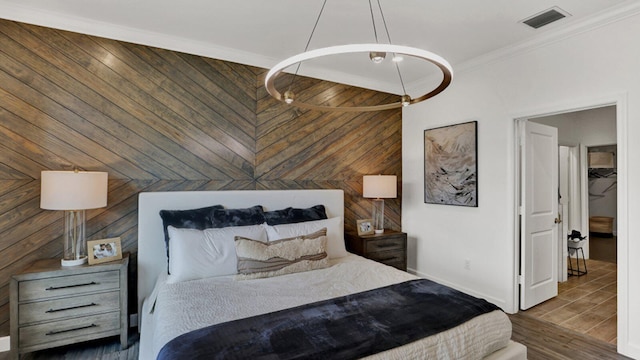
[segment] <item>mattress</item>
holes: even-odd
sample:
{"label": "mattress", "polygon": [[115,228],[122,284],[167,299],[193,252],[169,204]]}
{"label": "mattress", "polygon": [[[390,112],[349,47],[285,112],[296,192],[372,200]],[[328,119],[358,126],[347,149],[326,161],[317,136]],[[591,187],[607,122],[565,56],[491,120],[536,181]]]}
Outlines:
{"label": "mattress", "polygon": [[[263,279],[237,281],[232,275],[170,284],[159,279],[153,294],[144,302],[140,359],[155,359],[165,343],[182,334],[210,325],[271,312],[415,279],[415,276],[352,254],[345,257],[332,260],[329,268]],[[511,324],[507,316],[501,311],[494,311],[475,318],[457,327],[436,335],[384,352],[373,355],[369,359],[413,359],[435,358],[480,359],[508,345],[511,335]]]}

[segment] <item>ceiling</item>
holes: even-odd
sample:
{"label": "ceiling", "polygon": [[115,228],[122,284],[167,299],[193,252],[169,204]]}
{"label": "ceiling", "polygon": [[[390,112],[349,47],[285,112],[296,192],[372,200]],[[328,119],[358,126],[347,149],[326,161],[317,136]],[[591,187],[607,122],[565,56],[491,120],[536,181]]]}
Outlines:
{"label": "ceiling", "polygon": [[[153,46],[266,68],[303,51],[322,6],[323,0],[93,0],[0,0],[0,17],[7,19]],[[418,0],[379,0],[393,44],[410,46],[434,52],[450,62],[455,72],[467,68],[476,62],[493,58],[562,36],[566,36],[620,17],[625,13],[638,11],[640,0]],[[308,49],[352,43],[375,43],[369,4],[367,0],[328,0]],[[302,65],[299,74],[395,93],[401,93],[397,73],[391,64],[383,75],[372,74],[375,69],[369,61],[359,62],[366,54],[325,58]],[[440,80],[436,67],[411,60],[399,64],[408,90],[416,91]],[[572,15],[536,30],[524,25],[520,21],[555,6]],[[380,43],[389,43],[380,19],[377,0],[372,0]]]}

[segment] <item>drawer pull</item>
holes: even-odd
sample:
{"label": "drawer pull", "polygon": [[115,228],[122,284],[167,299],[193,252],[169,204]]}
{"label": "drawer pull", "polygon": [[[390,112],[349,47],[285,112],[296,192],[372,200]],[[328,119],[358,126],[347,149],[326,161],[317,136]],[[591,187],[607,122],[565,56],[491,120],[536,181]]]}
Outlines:
{"label": "drawer pull", "polygon": [[56,290],[69,288],[85,286],[93,285],[97,285],[98,283],[94,281],[89,282],[91,283],[84,283],[71,285],[55,287],[52,286],[45,289],[45,290],[49,291],[52,290]]}
{"label": "drawer pull", "polygon": [[51,331],[46,333],[45,335],[54,335],[68,332],[86,329],[91,328],[98,327],[98,325],[92,323],[92,324],[85,326],[70,329],[55,331]]}
{"label": "drawer pull", "polygon": [[398,258],[396,257],[389,257],[385,258],[377,259],[377,261],[382,262],[393,260],[395,260]]}
{"label": "drawer pull", "polygon": [[70,310],[87,307],[96,306],[97,306],[97,304],[92,302],[93,303],[88,304],[75,306],[71,307],[56,309],[50,309],[45,312],[47,313],[52,313],[62,311]]}
{"label": "drawer pull", "polygon": [[375,246],[378,248],[385,248],[394,247],[398,246],[398,244],[388,243],[386,244],[379,244]]}

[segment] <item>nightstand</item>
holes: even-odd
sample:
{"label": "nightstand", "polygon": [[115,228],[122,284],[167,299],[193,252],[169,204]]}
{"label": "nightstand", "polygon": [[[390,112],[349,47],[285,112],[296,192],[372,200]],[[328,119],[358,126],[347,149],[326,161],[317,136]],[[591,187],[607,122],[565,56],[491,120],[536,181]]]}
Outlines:
{"label": "nightstand", "polygon": [[91,266],[85,265],[62,267],[59,259],[49,259],[37,261],[22,273],[12,276],[10,284],[10,327],[11,357],[17,359],[24,353],[106,337],[120,335],[121,347],[126,349],[128,339],[127,288],[129,255],[124,253],[123,259]]}
{"label": "nightstand", "polygon": [[407,233],[390,230],[386,230],[381,234],[363,235],[361,236],[356,233],[348,232],[345,235],[346,248],[350,252],[397,268],[406,272],[407,266]]}

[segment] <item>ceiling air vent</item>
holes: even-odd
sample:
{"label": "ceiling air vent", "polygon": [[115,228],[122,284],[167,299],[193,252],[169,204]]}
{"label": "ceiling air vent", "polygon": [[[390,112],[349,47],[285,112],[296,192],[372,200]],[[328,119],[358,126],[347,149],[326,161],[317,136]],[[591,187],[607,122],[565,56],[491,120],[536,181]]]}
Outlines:
{"label": "ceiling air vent", "polygon": [[537,29],[541,27],[564,18],[571,15],[565,11],[557,7],[553,7],[533,16],[523,20],[521,22],[535,29]]}

